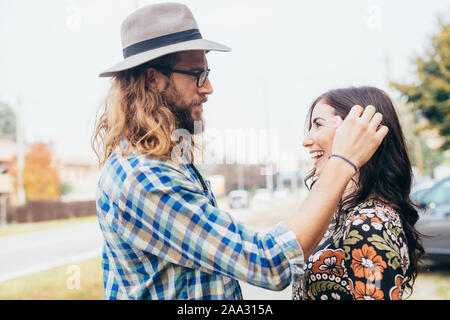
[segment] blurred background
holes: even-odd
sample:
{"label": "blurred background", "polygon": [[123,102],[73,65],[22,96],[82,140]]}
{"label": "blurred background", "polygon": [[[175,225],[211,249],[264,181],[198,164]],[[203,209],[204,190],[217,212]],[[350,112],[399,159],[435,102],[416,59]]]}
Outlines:
{"label": "blurred background", "polygon": [[[199,139],[200,149],[196,158],[201,171],[210,181],[221,208],[262,231],[293,214],[307,193],[302,180],[314,163],[301,144],[306,131],[305,122],[307,110],[316,97],[328,90],[339,87],[371,85],[387,91],[396,103],[414,166],[414,183],[410,196],[425,208],[420,210],[419,231],[435,236],[424,240],[427,256],[410,299],[450,299],[450,4],[446,0],[418,1],[361,0],[304,2],[291,0],[276,1],[256,0],[224,1],[191,0],[182,2],[189,6],[197,20],[203,37],[230,46],[233,50],[228,53],[211,52],[207,55],[214,92],[204,107],[206,131]],[[138,7],[162,1],[51,0],[31,1],[0,0],[0,193],[0,299],[103,299],[100,257],[102,241],[95,212],[95,192],[99,170],[90,142],[98,109],[110,85],[109,78],[99,78],[97,74],[122,59],[120,25],[125,17]],[[291,299],[290,287],[281,292],[273,292],[242,284],[245,299]]]}

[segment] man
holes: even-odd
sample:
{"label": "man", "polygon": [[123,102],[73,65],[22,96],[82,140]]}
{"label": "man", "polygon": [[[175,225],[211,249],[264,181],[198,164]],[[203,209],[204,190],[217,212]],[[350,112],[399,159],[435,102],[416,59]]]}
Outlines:
{"label": "man", "polygon": [[106,99],[104,112],[99,119],[93,141],[103,167],[98,187],[97,200],[98,219],[104,236],[103,261],[105,295],[106,299],[242,299],[242,294],[237,279],[271,290],[282,290],[291,283],[291,278],[300,274],[304,258],[309,256],[322,237],[345,187],[355,173],[354,165],[360,167],[371,157],[387,132],[387,128],[380,126],[381,114],[375,114],[375,107],[355,107],[336,133],[332,152],[344,157],[329,160],[314,188],[293,217],[286,223],[281,223],[266,233],[257,233],[217,207],[212,193],[193,163],[178,161],[180,153],[186,153],[186,148],[177,148],[179,142],[190,138],[185,135],[173,135],[178,129],[194,133],[195,123],[202,120],[202,105],[213,91],[208,75],[209,68],[205,54],[209,51],[229,51],[228,47],[203,39],[189,9],[182,4],[167,3],[143,7],[132,14],[122,23],[123,60],[100,75],[113,77],[111,88]]}

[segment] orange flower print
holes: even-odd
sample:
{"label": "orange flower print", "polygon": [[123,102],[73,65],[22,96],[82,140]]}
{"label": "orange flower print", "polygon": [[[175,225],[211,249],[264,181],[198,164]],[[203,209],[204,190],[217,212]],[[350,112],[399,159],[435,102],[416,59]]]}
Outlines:
{"label": "orange flower print", "polygon": [[354,214],[349,217],[350,221],[358,220],[362,220],[363,221],[367,220],[368,217],[364,214],[360,213],[361,214]]}
{"label": "orange flower print", "polygon": [[319,260],[315,262],[312,268],[313,273],[325,273],[334,274],[335,276],[342,277],[344,273],[344,269],[343,264],[344,253],[340,250],[327,250],[321,254]]}
{"label": "orange flower print", "polygon": [[367,220],[369,218],[365,215],[363,214],[359,214],[357,215],[351,215],[348,220],[347,224],[350,223],[354,225],[359,225]]}
{"label": "orange flower print", "polygon": [[384,270],[387,266],[383,260],[381,256],[377,255],[374,247],[364,244],[361,249],[354,249],[352,252],[352,262],[350,266],[354,273],[356,277],[362,277],[367,279],[371,281],[380,280],[384,277],[382,274]]}
{"label": "orange flower print", "polygon": [[370,219],[371,225],[377,230],[381,230],[382,228],[382,222],[378,217],[374,217]]}
{"label": "orange flower print", "polygon": [[383,300],[384,296],[383,291],[375,287],[375,285],[371,284],[364,284],[364,283],[360,281],[356,281],[354,290],[353,291],[354,296],[356,300]]}
{"label": "orange flower print", "polygon": [[402,285],[404,277],[400,275],[396,275],[395,278],[395,286],[391,288],[390,293],[390,298],[393,300],[401,300],[402,290]]}

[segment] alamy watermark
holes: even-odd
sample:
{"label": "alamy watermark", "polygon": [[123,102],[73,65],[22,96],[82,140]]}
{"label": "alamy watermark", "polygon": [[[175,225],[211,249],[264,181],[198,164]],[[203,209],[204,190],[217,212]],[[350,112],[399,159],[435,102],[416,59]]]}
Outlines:
{"label": "alamy watermark", "polygon": [[234,129],[219,130],[213,128],[203,132],[201,120],[194,123],[194,131],[193,136],[187,129],[177,129],[172,134],[172,141],[176,143],[171,155],[173,161],[178,162],[186,163],[190,162],[192,153],[194,153],[196,161],[206,164],[244,164],[248,165],[261,164],[278,164],[280,153],[280,133],[278,129],[257,129],[253,128],[245,129],[240,128]]}
{"label": "alamy watermark", "polygon": [[381,29],[381,9],[379,6],[375,5],[370,5],[372,6],[367,7],[367,11],[368,15],[366,22],[366,27],[370,30],[377,30]]}
{"label": "alamy watermark", "polygon": [[66,9],[66,28],[73,31],[74,30],[79,30],[81,27],[81,8],[77,5],[74,4],[69,6]]}
{"label": "alamy watermark", "polygon": [[79,265],[75,264],[71,265],[69,265],[66,269],[66,274],[68,274],[69,275],[67,279],[66,284],[67,289],[72,290],[80,290],[81,288],[81,269]]}

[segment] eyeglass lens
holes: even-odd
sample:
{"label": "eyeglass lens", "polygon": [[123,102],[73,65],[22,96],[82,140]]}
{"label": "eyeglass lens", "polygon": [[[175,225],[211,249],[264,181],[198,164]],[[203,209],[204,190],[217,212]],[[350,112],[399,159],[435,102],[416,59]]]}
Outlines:
{"label": "eyeglass lens", "polygon": [[202,87],[206,81],[209,72],[206,70],[202,72],[199,77],[198,82],[198,87]]}

